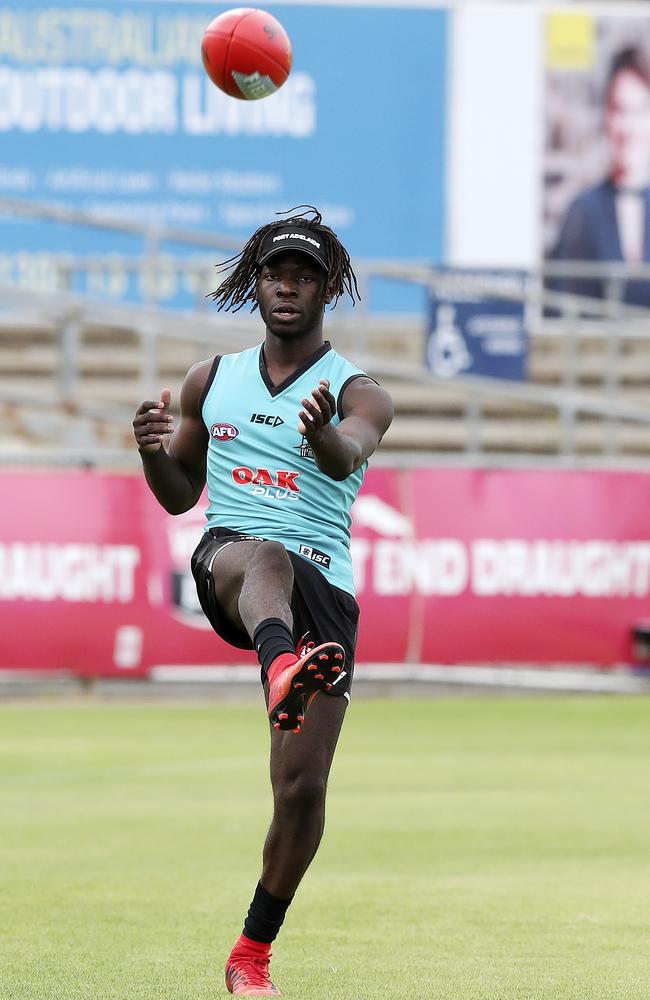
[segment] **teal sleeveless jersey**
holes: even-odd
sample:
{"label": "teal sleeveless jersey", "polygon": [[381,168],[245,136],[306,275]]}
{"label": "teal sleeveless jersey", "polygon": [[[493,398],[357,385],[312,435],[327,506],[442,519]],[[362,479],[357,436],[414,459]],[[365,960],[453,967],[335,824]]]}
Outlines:
{"label": "teal sleeveless jersey", "polygon": [[313,563],[334,586],[354,595],[354,586],[350,550],[350,509],[362,483],[367,463],[341,483],[333,480],[319,470],[307,441],[296,427],[302,399],[308,397],[322,378],[329,379],[331,392],[338,404],[333,423],[338,424],[342,416],[340,403],[346,384],[364,373],[334,351],[327,341],[304,365],[276,388],[267,375],[262,346],[215,359],[203,396],[201,411],[209,436],[207,467],[208,508],[206,529],[220,527],[282,543],[289,551]]}

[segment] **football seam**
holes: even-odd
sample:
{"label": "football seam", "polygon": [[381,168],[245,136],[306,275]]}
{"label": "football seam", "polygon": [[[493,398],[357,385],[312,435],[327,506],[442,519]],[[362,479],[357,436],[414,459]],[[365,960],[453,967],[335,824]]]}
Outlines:
{"label": "football seam", "polygon": [[[235,24],[230,33],[226,54],[223,62],[224,68],[224,82],[228,83],[228,72],[232,77],[232,72],[229,68],[229,62],[230,50],[237,31],[240,25],[251,15],[257,12],[257,8],[251,8]],[[233,82],[235,82],[233,77]]]}

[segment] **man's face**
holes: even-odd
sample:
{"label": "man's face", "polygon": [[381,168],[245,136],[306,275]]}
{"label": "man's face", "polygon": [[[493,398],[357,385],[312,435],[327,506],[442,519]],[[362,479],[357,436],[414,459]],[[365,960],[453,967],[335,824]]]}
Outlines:
{"label": "man's face", "polygon": [[280,338],[290,339],[310,332],[321,325],[324,306],[332,297],[326,293],[326,273],[309,255],[294,251],[285,251],[276,254],[262,266],[256,287],[257,299],[261,316],[268,329]]}
{"label": "man's face", "polygon": [[622,70],[613,80],[609,92],[606,111],[606,126],[611,145],[614,179],[622,185],[642,186],[648,183],[650,172],[650,89],[640,76],[629,70]]}

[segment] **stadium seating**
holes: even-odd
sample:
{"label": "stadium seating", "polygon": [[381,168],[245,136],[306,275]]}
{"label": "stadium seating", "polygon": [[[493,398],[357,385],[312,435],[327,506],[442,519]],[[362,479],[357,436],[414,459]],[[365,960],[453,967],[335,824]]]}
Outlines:
{"label": "stadium seating", "polygon": [[[529,382],[523,385],[466,379],[434,379],[423,366],[425,330],[422,318],[379,316],[342,310],[327,317],[329,336],[342,353],[357,359],[392,392],[397,416],[383,443],[382,452],[444,457],[475,455],[554,456],[570,453],[587,456],[645,456],[650,454],[650,430],[643,418],[650,372],[650,342],[639,319],[619,324],[612,338],[602,320],[575,322],[539,319],[530,339]],[[260,339],[260,318],[218,316],[210,312],[184,313],[88,302],[65,294],[11,293],[5,288],[0,316],[0,397],[4,417],[0,434],[0,452],[4,459],[38,457],[43,451],[108,452],[117,461],[121,452],[132,455],[131,418],[137,403],[165,383],[170,386],[176,403],[183,375],[195,360],[252,345]]]}

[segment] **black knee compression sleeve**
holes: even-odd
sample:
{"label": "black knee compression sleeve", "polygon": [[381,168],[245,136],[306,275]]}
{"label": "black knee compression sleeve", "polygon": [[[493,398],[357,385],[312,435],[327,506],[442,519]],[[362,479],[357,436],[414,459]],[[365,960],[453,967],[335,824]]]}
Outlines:
{"label": "black knee compression sleeve", "polygon": [[270,665],[277,656],[283,653],[295,653],[295,645],[291,631],[285,622],[278,618],[267,618],[258,625],[254,632],[253,643],[261,665],[266,674]]}

